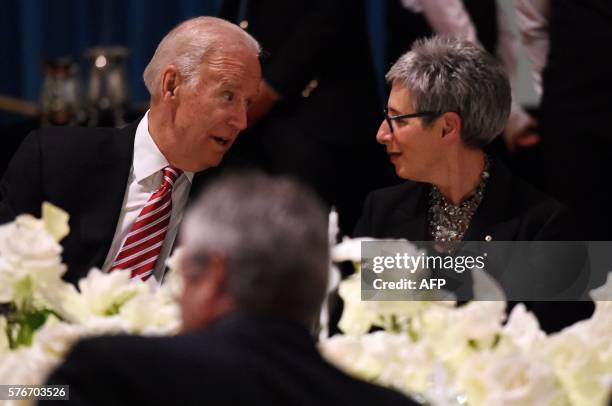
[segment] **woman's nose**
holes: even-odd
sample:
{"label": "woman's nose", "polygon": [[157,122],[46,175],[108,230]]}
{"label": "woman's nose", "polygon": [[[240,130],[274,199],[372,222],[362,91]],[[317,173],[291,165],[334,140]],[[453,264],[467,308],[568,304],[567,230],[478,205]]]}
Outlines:
{"label": "woman's nose", "polygon": [[377,142],[381,144],[384,144],[390,142],[392,136],[392,132],[386,120],[382,120],[381,124],[379,127],[376,137]]}

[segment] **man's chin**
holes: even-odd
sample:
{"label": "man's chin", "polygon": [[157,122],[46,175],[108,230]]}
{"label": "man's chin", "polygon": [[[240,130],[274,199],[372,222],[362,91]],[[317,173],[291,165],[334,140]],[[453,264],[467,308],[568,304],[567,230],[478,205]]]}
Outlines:
{"label": "man's chin", "polygon": [[223,156],[222,156],[217,159],[211,159],[201,163],[201,164],[197,166],[197,170],[192,171],[194,172],[199,172],[203,171],[207,169],[216,167],[220,165],[222,161]]}

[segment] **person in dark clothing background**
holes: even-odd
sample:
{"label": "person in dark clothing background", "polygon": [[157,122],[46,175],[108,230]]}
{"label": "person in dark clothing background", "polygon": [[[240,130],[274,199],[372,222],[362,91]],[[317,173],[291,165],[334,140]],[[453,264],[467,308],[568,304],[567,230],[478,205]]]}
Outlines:
{"label": "person in dark clothing background", "polygon": [[261,43],[264,55],[262,59],[263,81],[259,96],[249,111],[249,128],[234,146],[221,168],[253,167],[273,173],[292,175],[314,188],[328,205],[336,206],[340,214],[340,225],[344,234],[349,233],[359,214],[359,209],[367,191],[388,184],[394,178],[382,150],[373,137],[381,111],[367,34],[364,9],[362,1],[334,0],[298,0],[289,2],[280,0],[228,0],[223,2],[219,16],[240,25]]}
{"label": "person in dark clothing background", "polygon": [[[409,50],[415,40],[437,35],[466,40],[478,43],[501,62],[510,78],[511,84],[515,86],[518,63],[516,50],[518,41],[511,27],[511,16],[500,0],[490,1],[468,0],[386,0],[386,63],[388,68],[403,54]],[[510,116],[502,137],[497,138],[488,149],[495,152],[522,175],[528,171],[522,158],[513,153],[518,151],[525,152],[526,148],[535,146],[539,141],[536,119],[520,105],[513,94]]]}
{"label": "person in dark clothing background", "polygon": [[604,284],[608,272],[612,267],[609,245],[611,238],[612,215],[609,209],[610,193],[606,184],[612,158],[612,134],[606,124],[612,113],[612,104],[609,97],[612,92],[612,56],[602,49],[602,44],[612,43],[612,3],[605,0],[561,0],[557,1],[539,0],[514,0],[518,16],[517,20],[524,44],[532,64],[536,88],[541,91],[540,116],[542,139],[542,166],[545,190],[568,206],[575,214],[586,240],[604,242],[590,243],[590,255],[592,265],[590,287],[596,287]]}
{"label": "person in dark clothing background", "polygon": [[547,191],[573,209],[583,226],[585,234],[591,240],[610,240],[612,219],[609,208],[609,193],[605,184],[606,175],[610,173],[609,164],[612,159],[612,134],[606,124],[612,114],[612,56],[602,48],[602,44],[609,44],[612,40],[612,3],[605,0],[569,0],[553,1],[515,0],[519,28],[534,69],[534,76],[542,91],[540,110],[543,140],[542,148]]}

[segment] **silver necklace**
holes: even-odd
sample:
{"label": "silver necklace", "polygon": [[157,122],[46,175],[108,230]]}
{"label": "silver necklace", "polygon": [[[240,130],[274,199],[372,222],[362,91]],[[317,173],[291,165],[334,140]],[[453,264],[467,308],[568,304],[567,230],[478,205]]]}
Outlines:
{"label": "silver necklace", "polygon": [[489,159],[485,154],[485,163],[480,182],[475,191],[471,196],[458,205],[455,205],[448,201],[436,186],[432,185],[429,196],[429,226],[430,232],[436,247],[440,252],[453,253],[461,242],[474,214],[479,206],[483,198],[486,185],[489,178]]}

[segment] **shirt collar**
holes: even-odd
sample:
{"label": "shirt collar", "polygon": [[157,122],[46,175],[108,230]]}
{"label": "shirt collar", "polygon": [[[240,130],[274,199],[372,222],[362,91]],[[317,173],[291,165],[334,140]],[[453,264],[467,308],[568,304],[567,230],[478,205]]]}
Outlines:
{"label": "shirt collar", "polygon": [[[157,146],[152,138],[148,128],[148,119],[149,109],[139,123],[136,132],[134,144],[133,170],[135,181],[139,182],[146,178],[155,174],[160,171],[170,164]],[[184,173],[191,184],[194,173],[185,171]]]}

